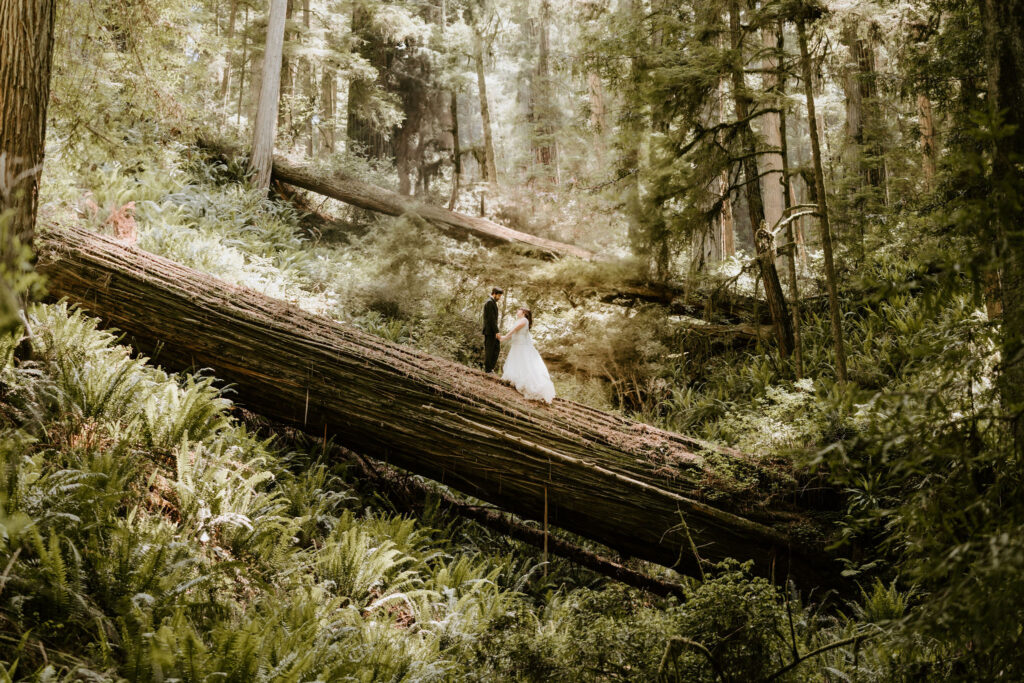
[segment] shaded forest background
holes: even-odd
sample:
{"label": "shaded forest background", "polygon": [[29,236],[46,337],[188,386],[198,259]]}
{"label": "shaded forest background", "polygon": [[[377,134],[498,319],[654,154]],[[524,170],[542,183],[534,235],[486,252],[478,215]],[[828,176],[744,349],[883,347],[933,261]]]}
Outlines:
{"label": "shaded forest background", "polygon": [[[38,193],[3,139],[4,321],[0,456],[0,669],[7,678],[475,680],[1019,680],[1024,599],[1021,483],[1024,319],[1021,226],[1024,3],[947,0],[614,1],[64,0],[56,2],[44,157]],[[32,271],[33,220],[26,220],[25,196],[37,197],[39,225],[79,225],[380,336],[471,366],[482,362],[478,309],[492,284],[507,290],[506,324],[517,305],[529,305],[560,396],[749,453],[782,476],[812,480],[850,590],[840,594],[753,577],[739,561],[703,566],[700,577],[621,557],[631,569],[682,587],[667,599],[627,587],[460,517],[446,488],[375,466],[339,445],[285,432],[231,406],[231,391],[207,373],[168,375],[66,304],[20,302],[41,297],[46,284]],[[324,179],[354,179],[595,253],[595,259],[562,258],[455,234],[410,213],[386,217],[271,180],[272,153]],[[555,530],[555,535],[614,558],[612,551]],[[210,142],[253,152],[251,160],[212,149]],[[723,482],[753,486],[722,462]]]}

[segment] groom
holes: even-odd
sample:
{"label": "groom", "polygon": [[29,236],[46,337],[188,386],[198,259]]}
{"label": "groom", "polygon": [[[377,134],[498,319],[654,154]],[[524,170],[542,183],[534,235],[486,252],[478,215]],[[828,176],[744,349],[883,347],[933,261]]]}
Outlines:
{"label": "groom", "polygon": [[483,328],[485,355],[485,372],[491,373],[497,364],[500,348],[498,319],[499,315],[497,303],[503,295],[503,290],[498,287],[493,287],[489,299],[484,303],[483,320]]}

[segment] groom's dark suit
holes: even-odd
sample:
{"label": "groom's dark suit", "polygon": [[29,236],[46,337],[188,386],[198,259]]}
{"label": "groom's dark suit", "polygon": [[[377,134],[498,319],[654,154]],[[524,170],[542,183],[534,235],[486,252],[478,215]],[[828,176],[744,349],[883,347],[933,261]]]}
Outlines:
{"label": "groom's dark suit", "polygon": [[500,349],[500,343],[496,336],[499,331],[498,322],[498,307],[496,301],[491,297],[485,302],[483,314],[483,328],[485,355],[485,372],[492,372],[496,365]]}

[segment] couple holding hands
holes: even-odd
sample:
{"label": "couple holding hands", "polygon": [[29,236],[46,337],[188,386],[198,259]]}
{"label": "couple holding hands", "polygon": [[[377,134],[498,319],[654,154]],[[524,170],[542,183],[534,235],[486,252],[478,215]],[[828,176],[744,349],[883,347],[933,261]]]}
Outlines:
{"label": "couple holding hands", "polygon": [[532,322],[532,314],[529,308],[521,307],[517,309],[515,322],[507,334],[501,335],[499,327],[499,311],[497,303],[503,297],[503,289],[494,286],[489,298],[484,304],[483,319],[483,329],[485,353],[485,372],[492,373],[497,365],[501,341],[510,340],[510,347],[503,369],[502,379],[510,383],[528,399],[543,401],[550,404],[554,397],[555,391],[544,361],[534,346],[530,333]]}

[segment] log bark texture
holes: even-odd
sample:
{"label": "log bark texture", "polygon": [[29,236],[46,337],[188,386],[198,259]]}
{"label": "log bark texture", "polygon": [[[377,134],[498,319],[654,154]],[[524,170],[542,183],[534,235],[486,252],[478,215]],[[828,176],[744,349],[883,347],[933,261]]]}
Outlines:
{"label": "log bark texture", "polygon": [[[558,256],[571,256],[588,260],[594,257],[593,252],[574,245],[558,242],[515,230],[483,218],[469,216],[440,207],[340,174],[325,179],[304,167],[290,163],[279,156],[274,156],[273,178],[281,182],[329,197],[360,208],[393,216],[414,212],[431,223],[458,236],[474,236],[489,244],[511,244],[544,254]],[[199,141],[201,146],[228,157],[236,157],[236,151],[229,146],[211,141]]]}
{"label": "log bark texture", "polygon": [[600,542],[624,554],[671,566],[682,572],[700,574],[702,562],[732,557],[754,560],[755,572],[781,581],[789,577],[806,586],[835,583],[838,569],[813,538],[814,518],[793,507],[799,485],[787,472],[762,466],[750,457],[561,399],[549,406],[525,400],[518,392],[479,371],[394,344],[104,237],[72,226],[39,234],[39,270],[48,277],[51,296],[67,298],[126,334],[126,341],[168,369],[210,368],[237,392],[236,401],[244,408],[317,435],[332,434],[345,446],[417,473],[530,519],[542,518],[546,488],[550,523]]}

